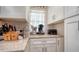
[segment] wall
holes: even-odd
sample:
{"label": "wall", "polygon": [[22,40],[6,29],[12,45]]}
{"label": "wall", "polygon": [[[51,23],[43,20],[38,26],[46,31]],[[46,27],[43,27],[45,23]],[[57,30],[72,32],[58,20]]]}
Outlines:
{"label": "wall", "polygon": [[23,29],[25,26],[24,27],[25,23],[25,22],[16,21],[18,22],[14,21],[4,21],[4,23],[12,24],[12,25],[16,26],[17,31],[18,30],[22,29],[20,30],[24,30]]}
{"label": "wall", "polygon": [[58,33],[58,35],[63,35],[64,37],[64,22],[61,23],[53,24],[47,27],[50,29],[57,29]]}

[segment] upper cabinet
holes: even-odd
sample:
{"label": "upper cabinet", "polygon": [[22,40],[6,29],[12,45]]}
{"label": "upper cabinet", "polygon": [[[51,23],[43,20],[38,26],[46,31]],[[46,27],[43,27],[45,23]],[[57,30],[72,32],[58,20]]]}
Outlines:
{"label": "upper cabinet", "polygon": [[76,15],[77,14],[79,14],[79,6],[65,6],[64,10],[65,12],[65,18]]}
{"label": "upper cabinet", "polygon": [[5,18],[26,18],[26,7],[24,6],[1,6],[0,9],[0,17]]}
{"label": "upper cabinet", "polygon": [[63,6],[59,7],[61,6],[51,6],[49,7],[48,8],[48,24],[50,24],[56,21],[61,20],[64,18],[64,7]]}

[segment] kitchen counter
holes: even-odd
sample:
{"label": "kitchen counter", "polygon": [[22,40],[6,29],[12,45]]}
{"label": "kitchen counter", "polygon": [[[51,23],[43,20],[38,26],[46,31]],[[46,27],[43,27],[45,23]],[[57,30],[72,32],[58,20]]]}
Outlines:
{"label": "kitchen counter", "polygon": [[[26,39],[21,39],[14,41],[0,41],[0,52],[20,52],[18,51],[22,52],[20,51],[26,51],[26,49],[28,46],[28,44],[29,38],[24,38]],[[30,38],[54,38],[63,37],[65,36],[55,35],[30,35]]]}
{"label": "kitchen counter", "polygon": [[21,39],[14,41],[0,41],[0,52],[14,52],[12,51],[16,52],[20,51],[24,51],[27,45],[29,39],[27,38],[23,39]]}
{"label": "kitchen counter", "polygon": [[30,35],[30,38],[54,38],[63,37],[65,36],[59,35]]}

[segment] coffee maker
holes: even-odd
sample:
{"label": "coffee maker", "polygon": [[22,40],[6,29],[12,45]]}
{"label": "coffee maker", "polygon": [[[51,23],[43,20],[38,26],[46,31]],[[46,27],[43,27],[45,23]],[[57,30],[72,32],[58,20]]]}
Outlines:
{"label": "coffee maker", "polygon": [[44,25],[43,27],[43,24],[39,24],[38,27],[38,33],[36,34],[44,34],[43,29]]}

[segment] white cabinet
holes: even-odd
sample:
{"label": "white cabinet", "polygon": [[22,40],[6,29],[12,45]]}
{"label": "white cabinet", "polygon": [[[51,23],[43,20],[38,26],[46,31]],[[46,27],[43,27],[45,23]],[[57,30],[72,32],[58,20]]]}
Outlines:
{"label": "white cabinet", "polygon": [[[56,39],[54,38],[39,38],[35,39],[30,39],[30,50],[33,52],[51,52],[52,51],[53,52],[54,51],[55,53],[56,49]],[[52,47],[52,48],[51,49],[51,47]]]}
{"label": "white cabinet", "polygon": [[47,47],[47,52],[57,52],[57,50],[56,46],[50,46],[52,47]]}
{"label": "white cabinet", "polygon": [[43,48],[41,47],[31,47],[30,50],[30,52],[42,52],[43,50]]}
{"label": "white cabinet", "polygon": [[[65,20],[65,51],[70,52],[79,52],[79,16],[75,16],[77,17],[73,17]],[[69,22],[70,19],[71,22]]]}
{"label": "white cabinet", "polygon": [[43,44],[41,39],[30,39],[30,52],[42,52],[43,50]]}
{"label": "white cabinet", "polygon": [[65,18],[78,14],[79,14],[79,7],[77,6],[65,6],[65,10],[64,8],[65,12]]}
{"label": "white cabinet", "polygon": [[[62,48],[63,44],[62,42],[64,41],[62,41],[63,39],[61,41],[61,38],[59,38],[59,44],[57,41],[58,39],[56,38],[42,38],[32,39],[34,38],[30,39],[30,51],[33,52],[57,52],[57,51],[61,52],[62,51],[63,53],[63,46]],[[58,46],[57,47],[57,45],[58,45]]]}
{"label": "white cabinet", "polygon": [[51,6],[49,7],[48,8],[48,24],[49,24],[54,21],[62,20],[64,17],[64,7],[62,5],[61,7],[57,6]]}
{"label": "white cabinet", "polygon": [[1,6],[0,15],[0,17],[9,18],[26,18],[26,7],[24,6]]}

